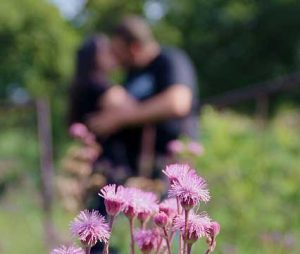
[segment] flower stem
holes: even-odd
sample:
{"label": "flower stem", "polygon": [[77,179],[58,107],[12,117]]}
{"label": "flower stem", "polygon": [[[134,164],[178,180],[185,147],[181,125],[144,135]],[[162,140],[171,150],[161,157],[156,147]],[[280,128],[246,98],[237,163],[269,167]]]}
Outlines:
{"label": "flower stem", "polygon": [[187,254],[191,254],[192,244],[188,244],[187,247]]}
{"label": "flower stem", "polygon": [[91,250],[91,247],[86,247],[85,249],[85,253],[88,254],[90,254]]}
{"label": "flower stem", "polygon": [[[181,234],[180,233],[179,240],[179,254],[182,254],[183,252],[183,248],[182,250],[183,246],[183,239]],[[180,202],[178,197],[176,198],[177,204],[177,211],[178,215],[181,214],[181,207]]]}
{"label": "flower stem", "polygon": [[143,231],[146,227],[146,222],[147,221],[143,220],[141,222],[141,229],[143,229]]}
{"label": "flower stem", "polygon": [[[188,229],[187,231],[188,224],[188,220],[189,210],[184,210],[185,218],[185,223],[184,238],[187,239],[188,237]],[[187,246],[187,242],[185,241],[184,241],[184,245],[183,249],[184,247],[183,254],[187,253],[186,252]]]}
{"label": "flower stem", "polygon": [[158,254],[159,254],[161,247],[163,239],[161,237],[161,239],[158,244],[157,249],[155,253]]}
{"label": "flower stem", "polygon": [[[103,250],[103,254],[109,254],[109,239],[105,244]],[[111,233],[112,231],[112,229],[114,221],[115,216],[110,216],[109,219],[109,227]]]}
{"label": "flower stem", "polygon": [[113,225],[115,217],[116,216],[110,216],[109,223],[109,227],[111,232],[112,230]]}
{"label": "flower stem", "polygon": [[180,203],[178,197],[176,198],[177,204],[177,213],[180,214]]}
{"label": "flower stem", "polygon": [[134,241],[133,235],[134,225],[134,218],[129,218],[130,228],[130,237],[131,235],[130,249],[131,253],[130,251],[131,254],[135,254]]}
{"label": "flower stem", "polygon": [[181,234],[180,233],[179,240],[179,254],[182,254],[183,252],[183,238]]}
{"label": "flower stem", "polygon": [[165,227],[163,227],[163,229],[166,241],[168,252],[168,254],[171,254],[171,251],[169,239],[167,231]]}

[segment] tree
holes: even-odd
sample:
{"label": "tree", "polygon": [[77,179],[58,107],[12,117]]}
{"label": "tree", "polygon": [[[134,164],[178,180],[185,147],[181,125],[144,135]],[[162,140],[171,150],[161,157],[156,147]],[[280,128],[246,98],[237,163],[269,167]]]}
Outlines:
{"label": "tree", "polygon": [[300,26],[300,2],[295,0],[288,1],[272,0],[264,1],[226,0],[195,0],[185,1],[175,0],[169,2],[169,11],[164,21],[175,25],[183,35],[182,46],[192,57],[196,65],[201,82],[200,87],[204,96],[215,95],[228,90],[273,78],[299,69],[300,63],[299,52],[300,34],[297,30]]}
{"label": "tree", "polygon": [[64,83],[72,70],[74,49],[77,43],[77,36],[74,30],[60,15],[57,9],[45,0],[5,0],[0,2],[0,82],[1,86],[0,95],[2,99],[4,98],[8,87],[13,84],[19,86],[27,88],[33,96],[48,95],[53,95],[61,92],[61,87]]}

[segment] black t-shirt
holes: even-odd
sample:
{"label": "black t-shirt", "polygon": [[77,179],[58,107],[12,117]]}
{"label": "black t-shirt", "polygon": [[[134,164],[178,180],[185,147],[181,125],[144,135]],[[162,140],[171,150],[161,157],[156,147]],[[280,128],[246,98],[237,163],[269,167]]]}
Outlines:
{"label": "black t-shirt", "polygon": [[[198,104],[198,91],[196,74],[192,63],[188,56],[181,50],[173,48],[162,48],[160,54],[148,65],[141,69],[134,68],[130,69],[126,78],[124,86],[128,93],[136,99],[140,101],[146,100],[160,93],[176,84],[181,84],[190,88],[193,94],[192,109],[188,116],[180,119],[172,119],[155,124],[154,126],[156,134],[155,147],[155,154],[165,154],[166,152],[167,143],[171,140],[176,139],[181,135],[186,135],[195,138],[198,130],[197,126],[198,122],[197,118]],[[140,152],[142,140],[142,133],[143,127],[134,128],[124,131],[123,135],[129,157],[132,165],[136,166],[138,156]]]}

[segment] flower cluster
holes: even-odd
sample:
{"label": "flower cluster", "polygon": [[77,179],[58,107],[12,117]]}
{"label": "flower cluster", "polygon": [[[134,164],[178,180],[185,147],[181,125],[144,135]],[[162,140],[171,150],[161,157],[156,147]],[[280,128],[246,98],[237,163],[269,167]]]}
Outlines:
{"label": "flower cluster", "polygon": [[178,140],[173,140],[168,143],[168,149],[170,153],[174,155],[185,154],[189,154],[195,156],[199,156],[203,154],[204,153],[204,149],[202,145],[200,143],[193,141],[191,141],[187,143],[183,143],[182,141]]}
{"label": "flower cluster", "polygon": [[[135,254],[135,244],[143,254],[158,253],[166,253],[171,254],[175,234],[180,233],[178,254],[191,254],[193,244],[199,239],[203,237],[206,239],[207,247],[206,253],[210,253],[215,249],[216,243],[216,237],[220,231],[220,225],[216,222],[211,220],[209,216],[204,212],[197,214],[196,212],[202,202],[207,203],[210,199],[210,195],[205,180],[198,175],[196,171],[186,164],[174,164],[166,167],[163,172],[168,178],[170,183],[169,196],[168,198],[159,203],[158,198],[154,193],[143,191],[139,189],[120,186],[113,184],[104,186],[98,194],[103,198],[108,218],[108,222],[96,211],[83,211],[75,218],[71,224],[71,233],[80,240],[85,249],[85,253],[89,254],[91,248],[99,241],[105,244],[103,254],[109,254],[109,241],[115,218],[122,212],[128,219],[131,239],[130,248],[130,253]],[[51,254],[80,254],[84,253],[82,249],[74,247],[63,247],[52,251]],[[140,226],[136,228],[135,220],[140,221]]]}

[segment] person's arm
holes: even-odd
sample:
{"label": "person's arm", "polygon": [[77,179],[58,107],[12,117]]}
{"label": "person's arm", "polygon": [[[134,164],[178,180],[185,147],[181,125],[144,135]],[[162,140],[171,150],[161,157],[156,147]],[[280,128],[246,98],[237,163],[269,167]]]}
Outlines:
{"label": "person's arm", "polygon": [[175,84],[173,85],[157,95],[143,102],[134,104],[126,105],[120,108],[108,109],[93,115],[88,119],[87,124],[91,130],[99,135],[108,135],[123,127],[156,122],[172,118],[178,118],[183,117],[189,113],[192,105],[192,91],[187,87],[180,84]]}
{"label": "person's arm", "polygon": [[186,116],[190,111],[192,103],[192,93],[190,89],[186,86],[179,84],[175,84],[170,87],[164,91],[157,95],[139,104],[135,107],[131,108],[128,113],[121,117],[124,125],[137,125],[147,123],[155,122],[172,118],[178,118]]}

